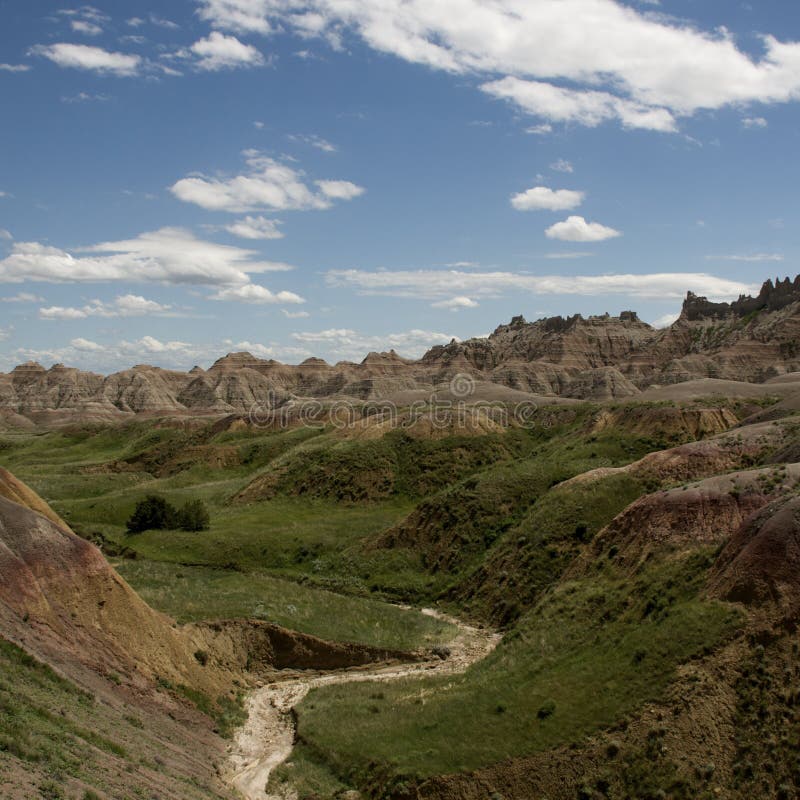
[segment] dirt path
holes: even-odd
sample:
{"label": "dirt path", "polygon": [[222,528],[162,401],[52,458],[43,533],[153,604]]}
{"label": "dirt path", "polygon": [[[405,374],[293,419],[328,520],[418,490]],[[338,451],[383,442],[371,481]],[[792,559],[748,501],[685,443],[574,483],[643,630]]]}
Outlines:
{"label": "dirt path", "polygon": [[448,645],[451,655],[445,660],[438,659],[401,665],[370,667],[323,673],[304,672],[282,673],[280,681],[267,685],[251,694],[247,704],[248,720],[237,733],[230,749],[226,778],[247,800],[287,800],[283,795],[267,795],[266,788],[272,770],[290,757],[296,732],[291,711],[306,695],[310,689],[326,685],[365,681],[391,681],[416,675],[420,677],[464,672],[472,664],[487,656],[500,641],[500,634],[470,626],[427,608],[424,613],[451,623],[459,629],[458,635]]}

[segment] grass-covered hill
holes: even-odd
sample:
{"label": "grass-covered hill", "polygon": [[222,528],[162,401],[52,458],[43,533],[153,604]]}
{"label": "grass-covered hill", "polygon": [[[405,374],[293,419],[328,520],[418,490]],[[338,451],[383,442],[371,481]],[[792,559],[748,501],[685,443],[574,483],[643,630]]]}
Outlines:
{"label": "grass-covered hill", "polygon": [[[532,424],[401,427],[396,426],[259,428],[239,419],[135,421],[120,425],[0,433],[0,463],[32,488],[82,537],[99,545],[111,563],[147,603],[182,623],[241,618],[285,626],[302,634],[393,651],[445,650],[456,629],[418,609],[431,605],[505,634],[498,649],[460,675],[317,687],[296,709],[297,743],[291,757],[271,778],[271,790],[296,790],[300,798],[333,798],[353,790],[367,797],[439,799],[794,797],[800,782],[797,766],[798,578],[797,566],[800,418],[768,401],[716,399],[618,405],[566,404],[542,407]],[[175,505],[201,499],[211,514],[206,531],[156,530],[130,534],[125,526],[139,500],[156,493]],[[13,714],[0,715],[0,736],[12,736]],[[0,746],[0,779],[8,750]]]}

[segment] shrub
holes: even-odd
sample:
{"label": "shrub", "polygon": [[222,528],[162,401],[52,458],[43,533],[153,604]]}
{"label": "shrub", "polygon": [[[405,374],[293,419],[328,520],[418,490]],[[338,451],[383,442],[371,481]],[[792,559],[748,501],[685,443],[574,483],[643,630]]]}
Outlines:
{"label": "shrub", "polygon": [[138,533],[148,530],[170,529],[178,527],[177,513],[174,507],[162,497],[155,495],[150,495],[137,503],[133,514],[127,523],[127,530],[132,533]]}
{"label": "shrub", "polygon": [[540,707],[537,713],[538,719],[543,720],[547,719],[554,714],[556,707],[555,701],[548,700]]}
{"label": "shrub", "polygon": [[138,533],[148,530],[173,530],[179,528],[188,531],[199,531],[208,529],[210,524],[210,515],[204,503],[200,500],[189,501],[179,510],[162,497],[155,495],[150,495],[137,503],[133,514],[127,523],[127,528],[130,533]]}
{"label": "shrub", "polygon": [[187,531],[198,531],[207,530],[210,525],[210,515],[204,503],[200,500],[188,501],[180,510],[177,515],[180,528]]}

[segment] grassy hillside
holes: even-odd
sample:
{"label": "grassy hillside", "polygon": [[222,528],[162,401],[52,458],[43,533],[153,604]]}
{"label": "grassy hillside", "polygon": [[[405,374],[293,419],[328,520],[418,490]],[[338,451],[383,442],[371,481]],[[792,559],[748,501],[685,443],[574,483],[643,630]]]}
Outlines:
{"label": "grassy hillside", "polygon": [[[315,689],[298,709],[298,732],[306,748],[338,775],[358,785],[372,780],[380,784],[476,769],[498,761],[575,741],[594,729],[614,724],[646,701],[658,697],[684,661],[713,648],[736,629],[740,616],[727,605],[701,601],[698,596],[713,554],[697,553],[651,568],[631,581],[608,563],[588,579],[559,585],[519,622],[494,653],[459,677],[429,681],[407,681],[378,686],[365,684]],[[469,736],[455,735],[458,730],[469,730]],[[348,725],[340,724],[346,714]]]}
{"label": "grassy hillside", "polygon": [[[182,621],[232,617],[264,619],[326,638],[408,649],[446,644],[455,634],[453,627],[418,612],[421,605],[434,605],[502,628],[506,635],[497,651],[459,676],[333,686],[314,690],[297,709],[299,747],[272,780],[291,783],[301,796],[328,798],[349,787],[400,798],[418,781],[581,746],[596,732],[635,723],[644,705],[662,700],[684,668],[718,652],[744,625],[740,610],[705,597],[706,575],[717,554],[706,544],[659,549],[637,573],[621,569],[609,549],[579,578],[564,580],[575,557],[587,553],[596,534],[638,497],[664,487],[659,479],[607,470],[591,481],[564,481],[593,469],[623,466],[651,452],[691,439],[686,424],[701,418],[643,404],[632,410],[574,406],[548,411],[533,428],[420,437],[401,430],[366,437],[333,430],[299,429],[272,432],[199,423],[192,426],[137,422],[115,429],[0,436],[0,461],[42,494],[80,534],[101,543],[122,575],[154,606]],[[200,498],[210,507],[211,529],[203,532],[154,531],[131,535],[124,526],[137,501],[154,492],[177,504]],[[630,783],[629,793],[598,795],[596,787],[580,797],[667,797],[678,767],[643,768],[632,754],[630,764],[616,771]],[[729,418],[703,409],[703,425]],[[404,601],[417,608],[402,608],[384,601]]]}
{"label": "grassy hillside", "polygon": [[221,797],[222,787],[213,780],[213,770],[193,758],[198,753],[219,757],[203,734],[199,717],[193,719],[194,733],[187,733],[181,724],[169,718],[166,709],[144,709],[111,697],[108,689],[97,694],[78,687],[0,637],[0,796],[9,800],[28,800],[32,798],[94,800],[107,797],[144,797],[159,793],[165,796],[201,800]]}

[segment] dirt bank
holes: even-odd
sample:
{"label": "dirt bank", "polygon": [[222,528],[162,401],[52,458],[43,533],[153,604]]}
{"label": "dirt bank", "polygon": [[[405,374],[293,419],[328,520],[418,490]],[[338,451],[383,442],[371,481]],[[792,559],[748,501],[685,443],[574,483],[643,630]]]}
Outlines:
{"label": "dirt bank", "polygon": [[416,675],[421,677],[436,674],[452,674],[465,671],[469,666],[485,657],[496,647],[501,637],[499,633],[473,627],[429,609],[425,612],[458,626],[459,634],[448,646],[451,654],[445,659],[438,658],[409,664],[385,664],[324,673],[316,672],[287,672],[281,675],[279,680],[257,689],[248,699],[248,721],[237,733],[231,746],[225,777],[247,800],[286,800],[281,795],[267,795],[266,788],[272,770],[290,757],[295,739],[295,726],[292,711],[313,687],[361,681],[392,681]]}

